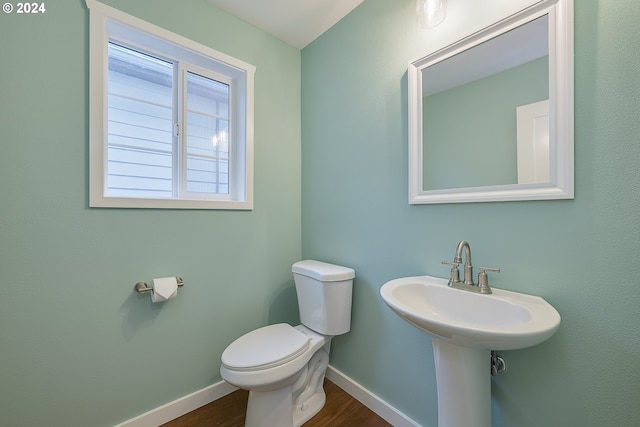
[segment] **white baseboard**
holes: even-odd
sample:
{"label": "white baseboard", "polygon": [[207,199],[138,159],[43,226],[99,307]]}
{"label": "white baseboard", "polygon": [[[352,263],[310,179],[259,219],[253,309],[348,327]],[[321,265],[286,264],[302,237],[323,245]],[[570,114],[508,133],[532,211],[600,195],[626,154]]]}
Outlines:
{"label": "white baseboard", "polygon": [[[179,417],[200,407],[212,402],[238,389],[224,381],[221,381],[212,385],[168,403],[115,426],[116,427],[156,427]],[[342,389],[395,427],[420,427],[420,425],[380,398],[366,389],[349,377],[331,366],[329,366],[326,373],[326,377]]]}
{"label": "white baseboard", "polygon": [[386,421],[396,427],[420,427],[420,424],[408,417],[373,393],[366,389],[349,377],[331,366],[329,366],[326,373],[327,378],[346,392],[378,415]]}
{"label": "white baseboard", "polygon": [[229,394],[238,389],[224,381],[221,381],[173,401],[115,426],[116,427],[156,427],[179,417]]}

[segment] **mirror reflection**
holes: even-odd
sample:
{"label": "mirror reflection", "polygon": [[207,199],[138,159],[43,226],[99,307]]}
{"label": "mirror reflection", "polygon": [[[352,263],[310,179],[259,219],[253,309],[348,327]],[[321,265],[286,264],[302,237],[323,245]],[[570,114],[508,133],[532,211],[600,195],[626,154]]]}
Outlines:
{"label": "mirror reflection", "polygon": [[[422,69],[423,135],[423,189],[427,190],[543,182],[549,182],[549,81],[548,16],[545,15],[430,66]],[[455,173],[451,173],[451,164],[455,162]]]}
{"label": "mirror reflection", "polygon": [[569,0],[541,0],[533,5],[437,51],[409,63],[408,75],[409,123],[409,204],[559,199],[573,199],[573,3]]}

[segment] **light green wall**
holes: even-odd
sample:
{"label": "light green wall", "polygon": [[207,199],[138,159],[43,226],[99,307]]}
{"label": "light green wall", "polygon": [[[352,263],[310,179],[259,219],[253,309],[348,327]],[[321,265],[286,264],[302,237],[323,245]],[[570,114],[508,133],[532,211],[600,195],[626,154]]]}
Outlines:
{"label": "light green wall", "polygon": [[[106,3],[256,66],[255,90],[255,209],[251,212],[156,210],[88,209],[88,13],[83,0],[46,1],[47,12],[41,15],[0,14],[0,278],[0,424],[7,426],[42,426],[59,427],[112,426],[220,380],[219,361],[224,347],[241,334],[269,322],[298,321],[290,267],[301,255],[300,134],[300,51],[223,12],[203,0],[111,0]],[[187,284],[176,299],[160,305],[132,292],[136,281],[180,274]]]}
{"label": "light green wall", "polygon": [[640,14],[639,1],[575,1],[575,200],[411,206],[407,204],[407,63],[424,53],[423,40],[439,36],[437,28],[426,34],[415,26],[414,1],[368,0],[302,52],[302,130],[303,256],[331,261],[356,268],[352,331],[334,340],[331,364],[425,426],[436,426],[436,396],[431,339],[390,312],[379,296],[379,287],[391,278],[425,274],[447,277],[449,269],[439,261],[450,260],[459,239],[470,241],[475,265],[501,266],[502,272],[492,277],[493,286],[543,296],[563,315],[560,329],[548,342],[530,349],[502,352],[509,370],[492,381],[494,427],[634,426],[639,424],[640,344],[640,242],[640,87],[638,83],[640,32],[636,29]]}
{"label": "light green wall", "polygon": [[548,56],[521,65],[463,85],[428,96],[423,98],[423,130],[424,134],[423,171],[423,189],[428,190],[509,184],[517,184],[517,151],[516,147],[517,121],[516,109],[520,106],[549,99]]}

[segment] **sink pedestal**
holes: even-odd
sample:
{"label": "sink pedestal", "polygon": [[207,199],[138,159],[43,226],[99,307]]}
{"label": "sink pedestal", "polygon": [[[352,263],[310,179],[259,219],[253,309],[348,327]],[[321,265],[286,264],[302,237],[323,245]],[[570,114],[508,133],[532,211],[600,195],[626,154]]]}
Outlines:
{"label": "sink pedestal", "polygon": [[490,359],[490,350],[473,348],[454,345],[434,337],[433,344],[437,386],[438,406],[438,427],[491,427],[491,392]]}

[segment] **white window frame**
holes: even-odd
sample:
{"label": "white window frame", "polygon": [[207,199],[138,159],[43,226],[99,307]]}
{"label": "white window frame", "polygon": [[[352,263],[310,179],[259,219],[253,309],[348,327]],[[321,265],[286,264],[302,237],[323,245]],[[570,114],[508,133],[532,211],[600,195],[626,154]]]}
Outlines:
{"label": "white window frame", "polygon": [[[90,12],[90,65],[89,158],[89,203],[90,207],[205,209],[252,210],[253,206],[254,161],[253,157],[254,87],[254,66],[113,8],[94,0],[85,0]],[[186,192],[172,198],[111,197],[106,195],[107,151],[107,121],[108,41],[121,41],[132,47],[138,47],[147,52],[160,52],[182,62],[188,63],[195,67],[206,70],[207,75],[225,76],[231,84],[231,92],[230,133],[234,134],[231,143],[233,153],[230,158],[229,193],[212,198]],[[180,70],[179,84],[184,84],[186,70]],[[179,180],[187,172],[181,170]]]}

